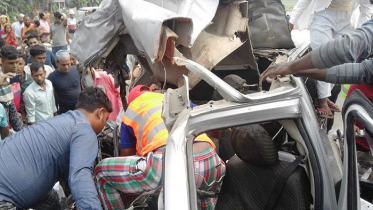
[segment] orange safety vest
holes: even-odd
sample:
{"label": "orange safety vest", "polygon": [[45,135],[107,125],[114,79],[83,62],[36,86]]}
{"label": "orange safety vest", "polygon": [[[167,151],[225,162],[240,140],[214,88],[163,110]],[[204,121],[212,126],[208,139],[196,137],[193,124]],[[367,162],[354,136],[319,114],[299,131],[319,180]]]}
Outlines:
{"label": "orange safety vest", "polygon": [[[136,146],[136,150],[139,155],[144,156],[148,153],[166,144],[168,136],[168,131],[161,116],[163,101],[163,94],[150,92],[146,92],[141,95],[132,101],[128,107],[121,121],[126,125],[131,127],[134,131],[135,136],[137,140]],[[215,146],[211,139],[205,134],[200,134],[202,135],[197,136],[195,140],[200,141],[205,141],[211,144],[215,149]]]}

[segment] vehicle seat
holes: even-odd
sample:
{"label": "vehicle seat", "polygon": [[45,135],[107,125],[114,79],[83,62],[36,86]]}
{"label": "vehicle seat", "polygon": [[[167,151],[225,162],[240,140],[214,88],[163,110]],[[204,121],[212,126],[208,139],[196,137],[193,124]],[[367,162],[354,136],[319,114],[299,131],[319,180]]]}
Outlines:
{"label": "vehicle seat", "polygon": [[[278,152],[273,141],[264,128],[259,125],[249,125],[235,128],[232,133],[232,145],[236,155],[230,158],[226,166],[226,173],[216,207],[217,210],[239,209],[243,209],[247,210],[252,209],[264,209],[269,199],[275,184],[282,172],[290,163],[279,161]],[[275,204],[273,209],[299,210],[306,209],[310,209],[311,197],[310,181],[303,167],[297,166],[293,173],[289,178]]]}

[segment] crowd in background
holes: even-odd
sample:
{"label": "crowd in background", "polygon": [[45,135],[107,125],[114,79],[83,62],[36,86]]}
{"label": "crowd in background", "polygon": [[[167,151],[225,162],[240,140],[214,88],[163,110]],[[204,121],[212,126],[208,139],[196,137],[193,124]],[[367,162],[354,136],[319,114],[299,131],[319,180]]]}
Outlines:
{"label": "crowd in background", "polygon": [[[52,15],[46,10],[40,12],[34,7],[33,17],[19,13],[18,21],[11,23],[6,15],[0,15],[0,50],[1,54],[0,67],[1,70],[0,75],[4,81],[0,81],[0,116],[1,120],[0,127],[6,129],[10,128],[10,133],[16,132],[20,130],[24,127],[45,120],[74,109],[80,93],[82,89],[81,80],[83,68],[71,54],[68,49],[77,27],[77,23],[74,10],[68,10],[68,17],[64,13],[56,12]],[[95,84],[100,86],[106,93],[113,104],[114,110],[110,115],[110,119],[114,120],[122,107],[119,88],[114,88],[114,79],[112,75],[101,69],[88,68],[88,72]],[[2,139],[8,136],[8,131],[1,134]]]}

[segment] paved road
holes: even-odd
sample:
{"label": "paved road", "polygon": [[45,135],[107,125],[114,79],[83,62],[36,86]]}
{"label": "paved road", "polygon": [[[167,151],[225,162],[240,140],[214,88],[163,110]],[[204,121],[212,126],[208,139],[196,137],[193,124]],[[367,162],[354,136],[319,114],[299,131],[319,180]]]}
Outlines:
{"label": "paved road", "polygon": [[[309,40],[310,39],[310,35],[308,30],[298,31],[300,30],[293,30],[291,33],[295,46],[297,46],[304,42]],[[340,129],[342,132],[343,130],[343,123],[341,115],[341,113],[335,113],[335,117],[334,118],[335,120],[333,125],[332,130],[335,130]],[[339,94],[339,98],[337,100],[336,104],[341,108],[343,107],[344,99],[343,100]]]}

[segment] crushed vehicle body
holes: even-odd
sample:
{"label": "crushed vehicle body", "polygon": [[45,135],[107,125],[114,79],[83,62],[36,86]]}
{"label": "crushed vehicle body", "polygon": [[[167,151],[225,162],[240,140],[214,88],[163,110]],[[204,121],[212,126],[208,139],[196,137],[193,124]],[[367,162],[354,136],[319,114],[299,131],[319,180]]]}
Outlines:
{"label": "crushed vehicle body", "polygon": [[[347,171],[354,173],[358,170],[352,163],[357,154],[344,149],[346,159],[342,161],[333,142],[320,130],[309,95],[301,79],[290,76],[282,77],[278,80],[262,84],[259,80],[259,76],[270,64],[290,61],[299,58],[307,52],[309,41],[295,47],[291,40],[283,6],[279,0],[261,1],[206,0],[154,1],[103,0],[96,12],[84,18],[76,32],[71,47],[71,52],[76,59],[85,66],[103,68],[113,73],[117,85],[121,86],[121,96],[125,106],[126,81],[131,73],[126,71],[125,62],[126,55],[133,55],[143,69],[140,76],[131,83],[129,88],[139,84],[159,84],[164,91],[169,87],[164,97],[163,117],[170,134],[168,139],[164,156],[164,179],[163,188],[158,200],[158,209],[197,209],[197,194],[204,194],[208,196],[218,196],[214,193],[197,191],[195,186],[192,149],[193,138],[201,133],[216,130],[228,130],[232,128],[256,124],[264,127],[269,125],[268,132],[274,132],[274,139],[279,136],[287,141],[279,143],[278,161],[286,165],[302,155],[301,168],[303,194],[297,194],[308,198],[300,204],[306,209],[357,209],[366,207],[365,202],[360,200],[358,180],[356,176],[348,176]],[[230,74],[237,74],[254,86],[254,93],[245,95],[233,88],[221,79]],[[224,186],[224,181],[218,200],[217,209],[223,209],[230,202],[227,195],[230,191],[229,186]],[[190,101],[203,101],[202,105],[192,109],[188,105]],[[210,101],[214,90],[222,96],[222,100]],[[234,153],[225,157],[227,162],[239,161]],[[248,209],[258,209],[256,204]],[[288,143],[292,144],[289,154]],[[277,180],[268,178],[269,183]]]}
{"label": "crushed vehicle body", "polygon": [[197,77],[182,65],[174,65],[173,56],[184,57],[196,62],[211,70],[219,64],[224,67],[230,64],[230,68],[250,70],[254,70],[258,81],[258,69],[251,46],[248,29],[248,1],[227,1],[222,3],[217,0],[202,1],[129,1],[107,0],[102,2],[96,12],[84,18],[77,31],[70,50],[75,58],[86,66],[105,67],[112,71],[118,76],[123,69],[124,59],[127,54],[135,55],[144,70],[134,84],[149,84],[154,83],[161,84],[165,83],[176,86],[178,85],[178,79],[183,75],[188,75],[191,88],[195,87],[201,79]]}

